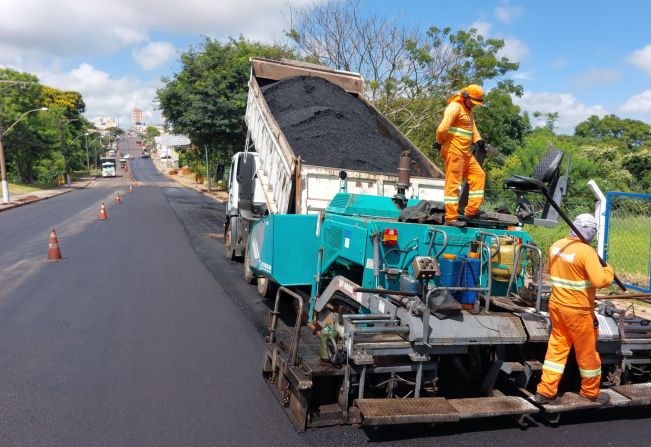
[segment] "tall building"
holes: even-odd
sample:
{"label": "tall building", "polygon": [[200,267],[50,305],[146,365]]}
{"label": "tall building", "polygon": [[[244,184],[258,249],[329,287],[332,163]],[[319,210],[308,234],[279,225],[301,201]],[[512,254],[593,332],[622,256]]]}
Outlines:
{"label": "tall building", "polygon": [[136,126],[144,124],[143,123],[143,115],[142,110],[136,107],[132,110],[132,126]]}

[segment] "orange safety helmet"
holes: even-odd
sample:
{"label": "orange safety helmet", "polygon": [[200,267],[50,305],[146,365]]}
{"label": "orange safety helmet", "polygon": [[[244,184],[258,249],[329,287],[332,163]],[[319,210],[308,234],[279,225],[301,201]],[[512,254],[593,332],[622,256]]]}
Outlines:
{"label": "orange safety helmet", "polygon": [[460,92],[461,96],[465,99],[469,99],[473,104],[483,106],[483,99],[484,93],[482,87],[475,84],[471,84],[466,87],[462,88]]}

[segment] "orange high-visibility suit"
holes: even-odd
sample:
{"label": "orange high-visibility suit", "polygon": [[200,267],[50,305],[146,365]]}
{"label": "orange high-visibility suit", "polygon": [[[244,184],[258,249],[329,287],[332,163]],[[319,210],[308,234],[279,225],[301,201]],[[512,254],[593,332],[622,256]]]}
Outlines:
{"label": "orange high-visibility suit", "polygon": [[464,215],[471,216],[477,214],[484,198],[485,173],[471,152],[470,148],[472,144],[482,139],[475,123],[472,111],[464,105],[464,99],[460,94],[456,94],[449,100],[442,120],[436,132],[436,142],[441,144],[441,151],[445,164],[445,184],[444,189],[445,221],[458,220],[459,187],[463,179],[467,180],[469,187],[468,203],[464,211]]}
{"label": "orange high-visibility suit", "polygon": [[596,349],[596,341],[598,330],[594,324],[594,301],[597,288],[607,287],[613,280],[614,274],[612,267],[608,266],[602,267],[594,248],[574,237],[566,237],[554,243],[550,249],[547,269],[552,283],[552,290],[549,305],[549,312],[552,328],[544,363],[541,381],[536,392],[551,399],[557,395],[559,385],[571,347],[574,346],[577,361],[581,377],[581,396],[593,399],[599,395],[601,372],[601,361]]}

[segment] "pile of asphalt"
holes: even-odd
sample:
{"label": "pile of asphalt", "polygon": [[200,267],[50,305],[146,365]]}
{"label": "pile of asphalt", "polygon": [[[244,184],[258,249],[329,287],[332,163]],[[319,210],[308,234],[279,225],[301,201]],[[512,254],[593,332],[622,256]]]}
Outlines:
{"label": "pile of asphalt", "polygon": [[[393,130],[384,125],[378,117],[361,101],[341,88],[320,77],[299,76],[282,80],[266,86],[261,89],[271,111],[282,130],[295,154],[301,157],[305,164],[351,170],[369,171],[397,175],[400,154],[403,150],[408,149]],[[411,174],[420,175],[427,175],[431,170],[421,154],[415,154],[411,155],[416,163]]]}

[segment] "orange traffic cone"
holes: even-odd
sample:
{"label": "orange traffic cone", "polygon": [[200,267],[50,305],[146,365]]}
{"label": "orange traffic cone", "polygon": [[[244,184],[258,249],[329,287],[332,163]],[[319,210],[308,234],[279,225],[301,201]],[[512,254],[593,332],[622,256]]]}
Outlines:
{"label": "orange traffic cone", "polygon": [[129,192],[132,193],[133,191],[131,184],[130,186],[129,184]]}
{"label": "orange traffic cone", "polygon": [[102,202],[102,204],[100,209],[100,213],[99,217],[101,221],[102,220],[108,219],[108,217],[105,206]]}
{"label": "orange traffic cone", "polygon": [[52,261],[61,260],[62,258],[58,242],[58,239],[54,228],[52,228],[50,236],[48,254],[48,261]]}
{"label": "orange traffic cone", "polygon": [[121,202],[121,200],[119,192],[118,192],[116,196],[115,201],[116,204],[120,204]]}

